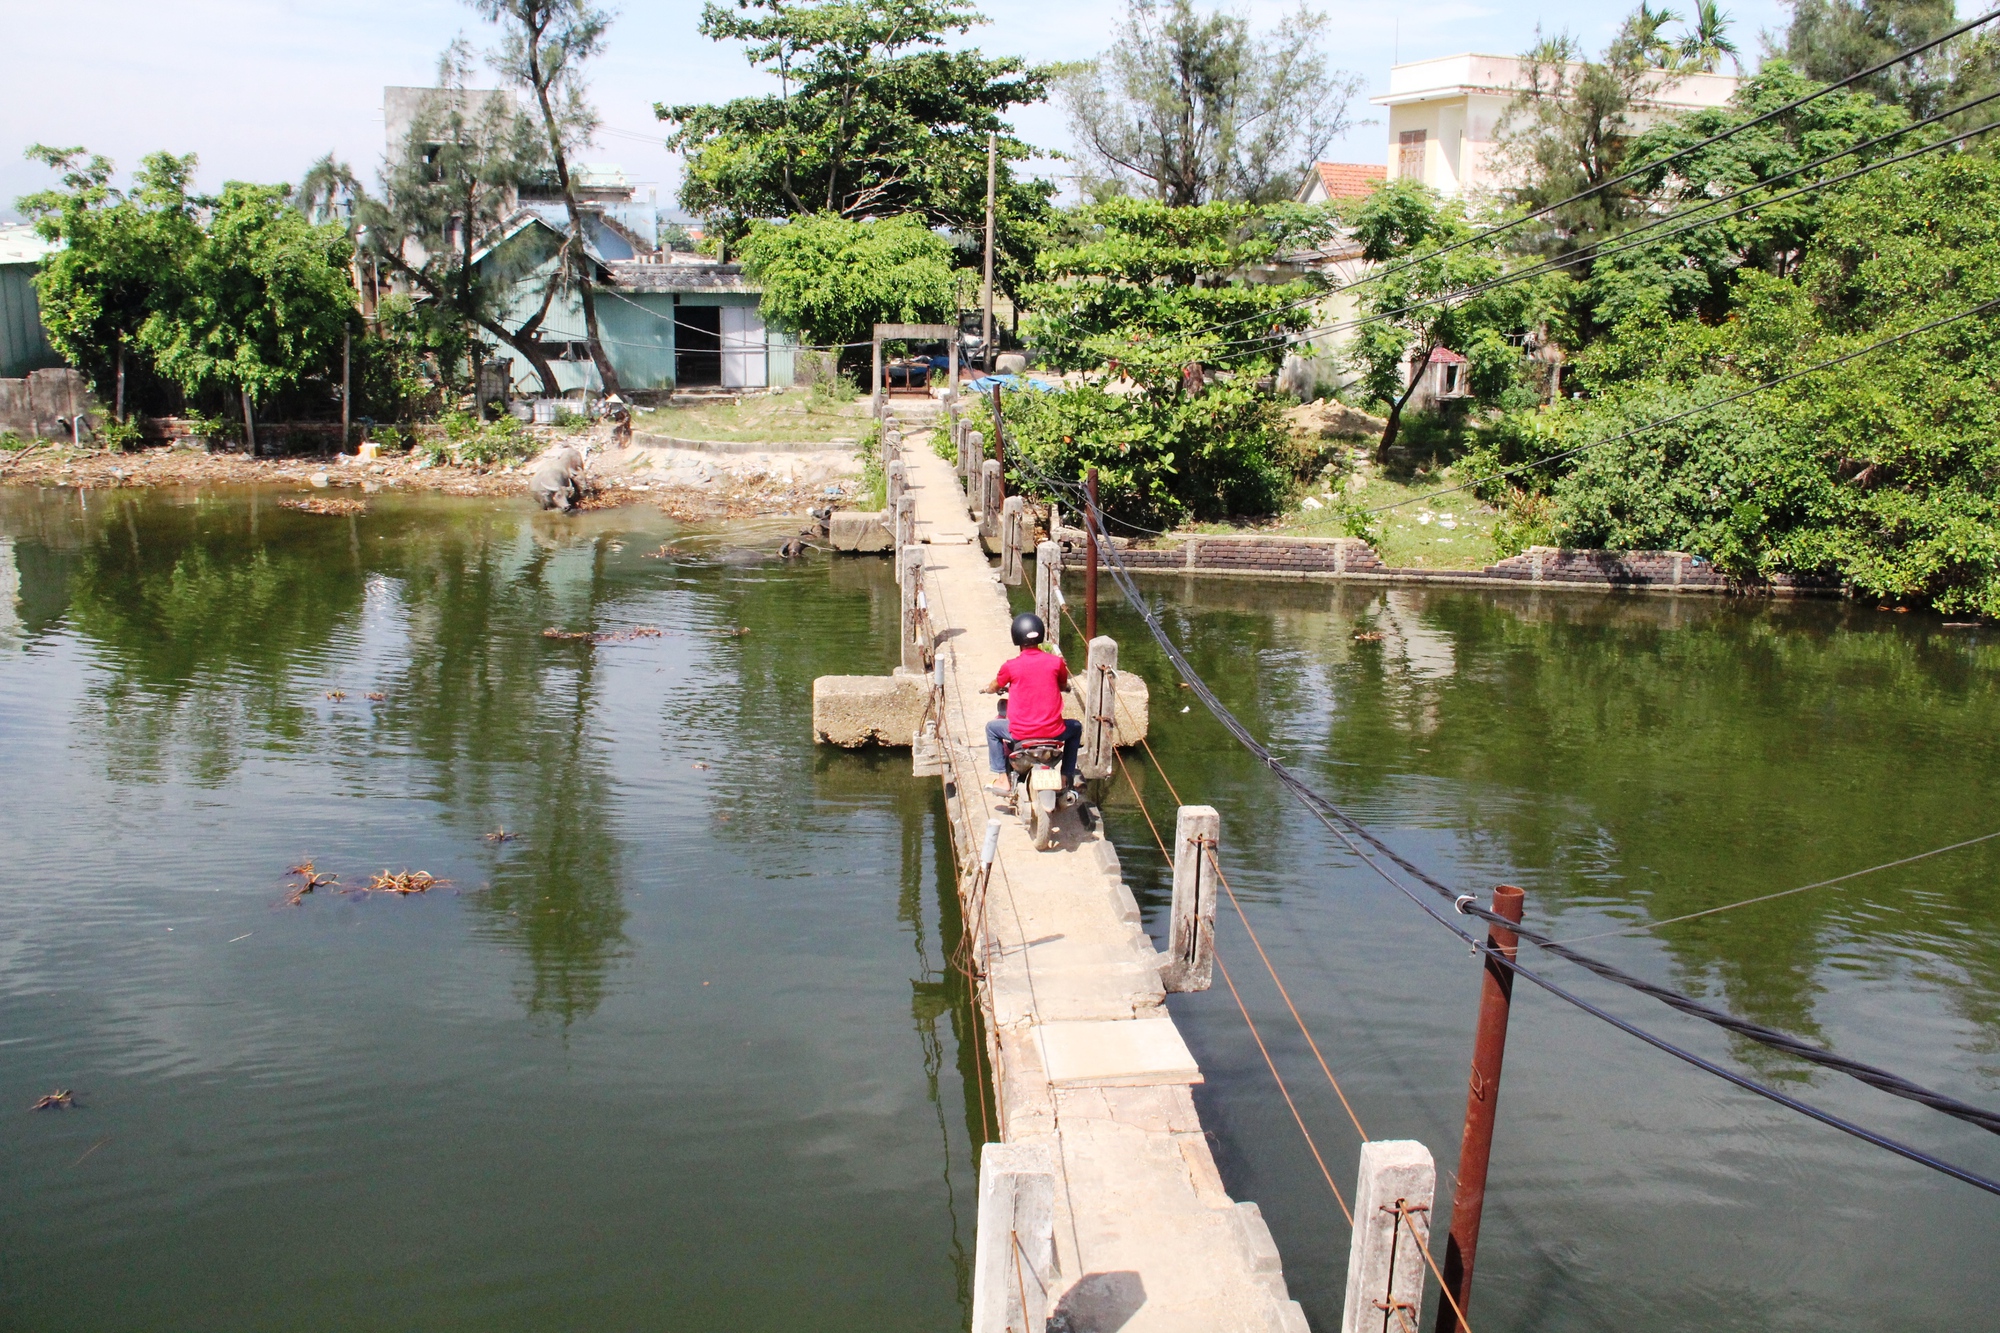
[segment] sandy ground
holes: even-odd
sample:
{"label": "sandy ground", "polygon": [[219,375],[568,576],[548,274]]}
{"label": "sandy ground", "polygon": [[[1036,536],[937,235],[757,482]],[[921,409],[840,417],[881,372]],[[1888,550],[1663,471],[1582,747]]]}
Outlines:
{"label": "sandy ground", "polygon": [[[499,467],[424,466],[416,455],[390,455],[370,462],[347,456],[255,459],[236,453],[169,447],[114,454],[50,444],[0,455],[0,484],[94,489],[228,485],[293,486],[301,492],[419,490],[466,496],[525,496],[533,463]],[[596,491],[585,504],[592,509],[651,502],[678,519],[695,520],[804,514],[808,508],[851,505],[861,468],[850,448],[803,452],[725,453],[645,445],[617,449],[605,435],[590,439],[589,473]]]}

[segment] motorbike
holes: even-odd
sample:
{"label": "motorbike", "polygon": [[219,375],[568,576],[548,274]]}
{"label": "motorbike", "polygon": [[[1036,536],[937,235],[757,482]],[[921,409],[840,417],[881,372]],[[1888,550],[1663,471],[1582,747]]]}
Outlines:
{"label": "motorbike", "polygon": [[1061,769],[1064,748],[1062,739],[1051,740],[1008,741],[1008,759],[1014,808],[1028,828],[1035,850],[1046,850],[1054,844],[1054,823],[1056,812],[1070,803],[1071,794],[1066,791]]}

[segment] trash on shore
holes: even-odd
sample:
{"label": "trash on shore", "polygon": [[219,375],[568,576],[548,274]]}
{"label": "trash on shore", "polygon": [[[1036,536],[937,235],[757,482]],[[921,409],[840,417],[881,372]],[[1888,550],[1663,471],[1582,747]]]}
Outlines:
{"label": "trash on shore", "polygon": [[366,513],[369,505],[364,500],[341,498],[288,498],[279,500],[280,507],[317,515],[332,516],[356,515]]}
{"label": "trash on shore", "polygon": [[547,628],[542,631],[543,638],[564,641],[588,641],[594,643],[616,642],[644,638],[661,637],[666,632],[656,627],[643,626],[624,630],[595,632],[562,630],[557,628]]}
{"label": "trash on shore", "polygon": [[58,1089],[40,1098],[29,1108],[34,1111],[53,1109],[73,1109],[76,1105],[72,1091],[65,1089]]}
{"label": "trash on shore", "polygon": [[422,871],[411,871],[391,872],[386,869],[372,877],[366,891],[379,891],[407,895],[423,893],[449,882]]}

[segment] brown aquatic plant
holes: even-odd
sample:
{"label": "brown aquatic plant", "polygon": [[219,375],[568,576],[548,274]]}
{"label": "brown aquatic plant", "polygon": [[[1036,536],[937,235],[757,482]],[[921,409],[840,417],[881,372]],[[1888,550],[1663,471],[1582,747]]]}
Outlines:
{"label": "brown aquatic plant", "polygon": [[624,630],[593,632],[563,630],[551,627],[541,631],[544,638],[562,641],[587,641],[593,643],[617,642],[643,638],[661,637],[666,632],[656,627],[642,626]]}
{"label": "brown aquatic plant", "polygon": [[368,890],[395,893],[401,895],[419,894],[449,882],[422,871],[411,871],[391,872],[386,869],[372,877]]}
{"label": "brown aquatic plant", "polygon": [[30,1109],[36,1111],[52,1109],[71,1109],[75,1106],[74,1095],[70,1089],[57,1089],[34,1102]]}
{"label": "brown aquatic plant", "polygon": [[290,868],[287,874],[298,878],[285,902],[286,906],[297,906],[305,895],[312,892],[318,888],[338,884],[338,877],[317,872],[313,860],[307,859]]}
{"label": "brown aquatic plant", "polygon": [[367,502],[355,499],[333,498],[286,498],[277,502],[282,507],[316,515],[331,516],[356,515],[366,513],[368,508]]}

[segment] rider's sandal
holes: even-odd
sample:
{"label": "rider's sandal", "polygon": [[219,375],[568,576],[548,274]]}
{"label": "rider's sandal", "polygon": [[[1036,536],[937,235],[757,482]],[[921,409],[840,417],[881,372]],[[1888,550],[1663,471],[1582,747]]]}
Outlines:
{"label": "rider's sandal", "polygon": [[990,795],[1000,798],[1005,798],[1011,795],[1012,790],[1011,785],[1003,779],[997,779],[989,784],[987,790]]}

